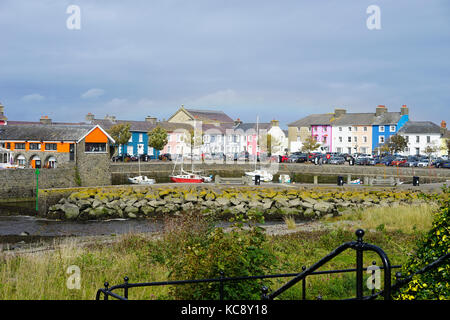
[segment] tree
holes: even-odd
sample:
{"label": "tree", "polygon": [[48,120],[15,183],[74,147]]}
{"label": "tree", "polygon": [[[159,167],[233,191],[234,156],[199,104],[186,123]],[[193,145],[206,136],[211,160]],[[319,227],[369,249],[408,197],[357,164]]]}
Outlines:
{"label": "tree", "polygon": [[160,151],[163,149],[168,142],[168,136],[167,131],[163,128],[162,128],[158,126],[152,130],[148,132],[148,146]]}
{"label": "tree", "polygon": [[303,152],[309,153],[320,147],[320,143],[317,141],[315,137],[311,136],[310,136],[303,142],[302,151]]}
{"label": "tree", "polygon": [[392,154],[393,154],[404,151],[408,144],[406,140],[403,136],[397,135],[393,135],[381,146],[380,147],[380,151],[384,152],[388,152]]}
{"label": "tree", "polygon": [[[114,151],[113,156],[115,156],[118,152],[119,151],[118,147],[121,145],[124,147],[128,142],[131,137],[132,133],[130,131],[130,124],[128,123],[126,124],[118,124],[114,125],[110,128],[107,131],[110,136],[115,140],[115,144],[113,144],[115,150]],[[124,154],[126,150],[122,149],[122,154]]]}

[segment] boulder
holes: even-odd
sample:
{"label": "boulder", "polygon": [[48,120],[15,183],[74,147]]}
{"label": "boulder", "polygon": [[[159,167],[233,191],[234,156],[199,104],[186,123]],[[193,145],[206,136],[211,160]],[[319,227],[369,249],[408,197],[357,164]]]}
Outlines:
{"label": "boulder", "polygon": [[218,206],[226,207],[227,206],[230,204],[230,200],[226,198],[222,197],[217,197],[219,198],[216,198],[215,202],[216,202]]}
{"label": "boulder", "polygon": [[327,202],[317,202],[314,206],[314,210],[315,210],[321,213],[327,213],[333,210],[333,205]]}
{"label": "boulder", "polygon": [[77,218],[79,214],[79,210],[78,206],[75,205],[70,203],[65,203],[67,204],[62,205],[61,209],[64,213],[65,214],[65,218],[70,220],[74,220]]}

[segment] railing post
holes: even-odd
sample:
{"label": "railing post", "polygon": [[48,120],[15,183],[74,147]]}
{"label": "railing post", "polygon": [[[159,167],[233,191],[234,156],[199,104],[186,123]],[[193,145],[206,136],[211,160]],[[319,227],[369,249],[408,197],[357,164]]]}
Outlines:
{"label": "railing post", "polygon": [[220,280],[219,295],[219,299],[222,301],[224,298],[224,282],[223,280],[224,276],[224,272],[222,271],[218,272],[220,273]]}
{"label": "railing post", "polygon": [[108,292],[107,294],[108,290],[109,284],[110,283],[106,282],[104,284],[105,289],[105,293],[104,300],[108,300]]}
{"label": "railing post", "polygon": [[[302,300],[306,300],[306,278],[307,277],[303,278],[302,283]],[[302,266],[302,271],[303,273],[306,269],[306,266]]]}
{"label": "railing post", "polygon": [[[372,271],[372,295],[376,294],[375,293],[375,282],[376,284],[375,277],[375,268],[373,268]],[[374,266],[376,265],[376,261],[373,261],[372,264]]]}
{"label": "railing post", "polygon": [[268,287],[264,286],[263,286],[261,290],[262,292],[261,299],[264,300],[268,300],[268,295],[267,295],[269,290]]}
{"label": "railing post", "polygon": [[128,298],[128,283],[129,279],[126,275],[124,278],[124,296],[127,300]]}
{"label": "railing post", "polygon": [[361,228],[356,231],[357,240],[356,253],[356,298],[358,299],[362,299],[363,295],[363,248],[362,250],[364,232]]}

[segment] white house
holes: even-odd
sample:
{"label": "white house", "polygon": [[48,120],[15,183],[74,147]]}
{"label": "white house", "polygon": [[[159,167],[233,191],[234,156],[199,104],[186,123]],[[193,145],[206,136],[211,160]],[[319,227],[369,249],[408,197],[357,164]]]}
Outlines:
{"label": "white house", "polygon": [[402,136],[407,140],[408,146],[402,154],[405,155],[426,155],[425,149],[428,147],[434,148],[435,152],[431,155],[437,156],[441,153],[440,149],[442,132],[441,127],[432,122],[428,121],[408,121],[397,133]]}

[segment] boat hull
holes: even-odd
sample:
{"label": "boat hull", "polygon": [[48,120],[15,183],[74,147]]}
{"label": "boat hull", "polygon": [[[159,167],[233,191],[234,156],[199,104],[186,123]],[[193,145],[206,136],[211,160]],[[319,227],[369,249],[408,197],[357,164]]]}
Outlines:
{"label": "boat hull", "polygon": [[187,178],[173,177],[171,176],[170,178],[172,182],[181,183],[203,183],[203,178]]}

